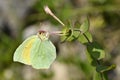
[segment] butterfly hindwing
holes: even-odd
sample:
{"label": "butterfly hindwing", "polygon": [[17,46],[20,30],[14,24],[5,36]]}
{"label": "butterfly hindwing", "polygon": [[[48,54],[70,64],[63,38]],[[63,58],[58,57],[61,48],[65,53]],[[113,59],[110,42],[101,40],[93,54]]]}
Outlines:
{"label": "butterfly hindwing", "polygon": [[56,50],[54,46],[50,40],[45,40],[41,41],[40,38],[38,38],[35,40],[35,44],[34,42],[31,52],[31,56],[30,60],[31,58],[31,63],[34,68],[39,69],[45,69],[49,68],[50,64],[55,60],[56,56]]}

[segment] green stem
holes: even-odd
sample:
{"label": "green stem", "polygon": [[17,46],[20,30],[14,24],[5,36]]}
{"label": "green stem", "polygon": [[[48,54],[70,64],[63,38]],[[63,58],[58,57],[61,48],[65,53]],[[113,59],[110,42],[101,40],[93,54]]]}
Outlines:
{"label": "green stem", "polygon": [[89,39],[86,35],[86,34],[83,33],[84,36],[87,40],[89,44],[91,43]]}
{"label": "green stem", "polygon": [[[87,40],[90,45],[91,43],[89,39],[86,35],[86,34],[83,33],[84,36]],[[100,73],[101,79],[102,80],[104,80],[104,73]],[[96,60],[97,64],[100,65],[100,61],[98,60]],[[95,60],[93,57],[92,58]]]}

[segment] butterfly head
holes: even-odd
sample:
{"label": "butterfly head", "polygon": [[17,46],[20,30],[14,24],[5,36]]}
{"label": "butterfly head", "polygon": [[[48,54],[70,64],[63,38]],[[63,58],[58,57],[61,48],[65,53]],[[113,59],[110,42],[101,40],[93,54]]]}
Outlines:
{"label": "butterfly head", "polygon": [[47,31],[41,30],[37,33],[37,34],[40,39],[43,40],[47,40],[49,37],[49,33]]}

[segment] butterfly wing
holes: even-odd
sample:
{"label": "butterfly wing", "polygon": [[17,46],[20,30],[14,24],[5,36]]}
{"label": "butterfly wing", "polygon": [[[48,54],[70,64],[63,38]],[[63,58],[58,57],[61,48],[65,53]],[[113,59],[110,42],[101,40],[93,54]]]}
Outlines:
{"label": "butterfly wing", "polygon": [[16,50],[14,54],[14,56],[13,60],[19,62],[26,64],[31,65],[30,56],[31,49],[35,40],[37,37],[38,36],[33,35],[35,36],[32,36],[26,39]]}
{"label": "butterfly wing", "polygon": [[56,56],[56,50],[54,46],[50,40],[45,40],[41,41],[40,38],[38,38],[35,40],[35,44],[34,42],[31,52],[31,59],[30,57],[31,61],[31,66],[32,64],[33,68],[40,69],[45,69],[49,68],[50,64],[55,60]]}

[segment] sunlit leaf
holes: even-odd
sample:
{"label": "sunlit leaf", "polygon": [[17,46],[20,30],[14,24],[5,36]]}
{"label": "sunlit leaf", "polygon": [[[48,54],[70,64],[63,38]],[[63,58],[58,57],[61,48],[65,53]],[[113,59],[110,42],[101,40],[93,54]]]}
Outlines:
{"label": "sunlit leaf", "polygon": [[[90,40],[91,43],[93,41],[91,33],[87,31],[87,32],[83,34],[85,35],[82,34],[79,36],[78,41],[81,43],[88,43]],[[86,37],[87,37],[87,38],[86,39]],[[89,40],[89,41],[88,41],[88,40]]]}
{"label": "sunlit leaf", "polygon": [[88,31],[89,30],[89,26],[90,26],[88,18],[81,24],[80,29],[81,33],[84,33]]}

